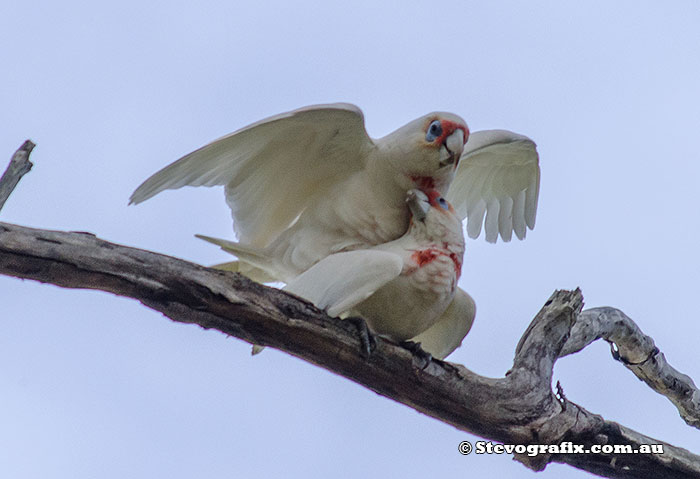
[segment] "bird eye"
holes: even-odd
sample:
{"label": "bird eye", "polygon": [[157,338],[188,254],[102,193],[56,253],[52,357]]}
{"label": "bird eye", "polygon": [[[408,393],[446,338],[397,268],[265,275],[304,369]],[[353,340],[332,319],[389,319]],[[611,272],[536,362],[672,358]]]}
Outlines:
{"label": "bird eye", "polygon": [[449,209],[449,205],[445,198],[441,197],[438,200],[438,202],[443,209],[447,210]]}
{"label": "bird eye", "polygon": [[436,139],[441,136],[443,132],[441,124],[439,120],[434,120],[429,126],[426,135],[426,141],[432,142]]}

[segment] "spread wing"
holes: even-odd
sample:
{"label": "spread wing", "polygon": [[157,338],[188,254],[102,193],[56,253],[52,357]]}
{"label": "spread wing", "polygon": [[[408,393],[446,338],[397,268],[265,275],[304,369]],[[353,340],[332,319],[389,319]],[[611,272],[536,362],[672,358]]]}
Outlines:
{"label": "spread wing", "polygon": [[539,159],[535,143],[527,137],[504,130],[487,130],[472,133],[464,149],[455,177],[448,190],[447,198],[453,206],[462,219],[467,218],[467,230],[469,237],[477,239],[485,222],[486,241],[496,242],[499,234],[504,241],[510,241],[513,231],[520,240],[525,237],[527,227],[534,228],[536,215],[540,178]]}
{"label": "spread wing", "polygon": [[358,250],[333,254],[325,258],[303,273],[288,283],[284,290],[306,299],[321,309],[325,310],[329,315],[334,317],[352,308],[366,299],[387,283],[400,275],[404,263],[400,256],[390,252],[371,250]]}
{"label": "spread wing", "polygon": [[411,339],[416,342],[420,342],[423,349],[437,359],[443,359],[450,354],[461,345],[463,339],[468,333],[471,328],[476,312],[475,304],[472,298],[459,287],[453,300],[438,321],[427,330]]}
{"label": "spread wing", "polygon": [[364,166],[366,155],[375,145],[365,131],[363,114],[360,109],[351,104],[329,104],[312,106],[277,115],[253,124],[221,138],[187,155],[156,173],[139,186],[131,196],[130,203],[140,203],[164,190],[190,186],[205,186],[226,185],[226,197],[234,219],[234,228],[241,242],[261,247],[266,246],[283,230],[291,224],[308,205],[314,201],[314,196],[330,188]]}

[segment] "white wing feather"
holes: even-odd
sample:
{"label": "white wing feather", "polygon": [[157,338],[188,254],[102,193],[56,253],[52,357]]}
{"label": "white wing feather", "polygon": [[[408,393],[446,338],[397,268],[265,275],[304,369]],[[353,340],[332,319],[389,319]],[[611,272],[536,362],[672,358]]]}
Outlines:
{"label": "white wing feather", "polygon": [[131,195],[130,203],[139,203],[167,189],[175,189],[184,186],[203,186],[226,185],[226,197],[234,219],[234,228],[242,242],[263,248],[295,220],[302,211],[315,200],[315,196],[364,167],[367,152],[375,146],[365,131],[363,113],[354,105],[340,103],[306,107],[262,120],[221,138],[187,155],[151,176]]}
{"label": "white wing feather", "polygon": [[465,147],[454,179],[448,191],[447,198],[453,205],[461,218],[467,218],[467,232],[470,238],[478,238],[484,222],[487,242],[496,242],[499,234],[504,241],[510,241],[513,231],[520,240],[525,237],[527,227],[534,228],[536,215],[540,179],[539,159],[535,143],[525,136],[504,130],[486,130],[472,133]]}
{"label": "white wing feather", "polygon": [[427,330],[411,340],[415,342],[420,342],[423,349],[437,359],[443,359],[459,347],[471,328],[476,312],[476,307],[473,299],[459,287],[453,300],[437,322]]}
{"label": "white wing feather", "polygon": [[288,283],[284,290],[306,299],[321,309],[325,310],[329,315],[334,317],[352,308],[369,297],[376,291],[387,283],[400,275],[403,267],[403,259],[398,255],[390,252],[371,250],[360,250],[348,252],[337,253],[327,257]]}

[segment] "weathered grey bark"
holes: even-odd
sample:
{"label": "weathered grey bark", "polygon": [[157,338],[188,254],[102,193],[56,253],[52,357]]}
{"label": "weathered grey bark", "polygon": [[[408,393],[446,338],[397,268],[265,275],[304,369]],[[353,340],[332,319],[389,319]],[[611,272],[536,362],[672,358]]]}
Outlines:
{"label": "weathered grey bark", "polygon": [[381,339],[368,361],[362,358],[354,326],[336,318],[330,318],[311,305],[279,290],[255,283],[239,275],[207,268],[175,258],[107,242],[87,233],[47,231],[0,223],[0,273],[73,288],[97,289],[136,299],[176,321],[199,324],[248,341],[282,350],[344,376],[377,392],[460,429],[487,438],[509,444],[557,444],[566,440],[590,448],[593,444],[630,445],[635,449],[644,444],[664,444],[664,454],[559,454],[516,457],[530,468],[540,470],[550,462],[559,462],[608,477],[700,478],[700,457],[685,450],[643,435],[594,414],[552,392],[551,381],[553,364],[559,356],[582,307],[581,291],[557,291],[547,302],[528,328],[517,347],[513,368],[502,378],[482,377],[457,364],[433,360],[423,371],[417,366],[408,350]]}
{"label": "weathered grey bark", "polygon": [[594,341],[602,338],[610,343],[613,355],[638,377],[653,389],[668,398],[677,408],[682,418],[693,427],[700,428],[700,391],[690,377],[678,371],[667,362],[665,356],[655,345],[653,339],[642,332],[633,320],[620,310],[609,307],[599,307],[586,310],[581,313],[572,329],[570,337],[562,349],[561,357],[578,352]]}
{"label": "weathered grey bark", "polygon": [[[516,455],[517,459],[532,469],[541,470],[550,462],[559,462],[608,477],[700,478],[700,457],[682,449],[643,435],[591,413],[569,401],[560,392],[553,394],[551,386],[553,364],[558,357],[576,352],[601,337],[616,345],[616,354],[645,382],[672,400],[688,423],[698,425],[697,390],[691,379],[670,367],[653,343],[623,313],[612,308],[597,308],[581,313],[583,301],[580,291],[556,291],[531,323],[517,346],[513,367],[504,378],[488,378],[477,375],[461,365],[435,360],[422,370],[407,350],[380,338],[369,360],[362,359],[354,325],[329,317],[311,305],[277,289],[265,287],[236,274],[211,269],[168,256],[106,242],[89,233],[47,231],[0,223],[0,273],[70,288],[98,289],[133,298],[179,322],[194,323],[258,344],[275,347],[344,376],[377,392],[467,432],[508,444],[558,444],[566,440],[590,448],[596,445],[630,445],[634,450],[645,444],[663,444],[664,454],[634,454],[612,453]],[[24,173],[32,166],[8,169],[10,180],[0,179],[0,192],[7,185],[5,200]],[[33,144],[27,141],[17,152],[27,163]]]}
{"label": "weathered grey bark", "polygon": [[22,146],[14,153],[6,170],[0,178],[0,210],[2,209],[7,199],[15,188],[22,177],[31,170],[33,164],[29,160],[29,156],[36,144],[27,139]]}

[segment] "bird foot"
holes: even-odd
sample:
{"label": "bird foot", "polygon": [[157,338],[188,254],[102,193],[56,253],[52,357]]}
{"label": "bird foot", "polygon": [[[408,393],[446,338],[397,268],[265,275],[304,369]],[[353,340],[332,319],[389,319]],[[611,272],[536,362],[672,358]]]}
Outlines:
{"label": "bird foot", "polygon": [[364,359],[368,359],[372,352],[376,347],[376,340],[374,334],[369,329],[366,322],[362,317],[356,316],[352,316],[344,319],[350,322],[357,328],[361,347],[360,350],[360,354]]}
{"label": "bird foot", "polygon": [[433,359],[431,354],[427,352],[421,347],[421,343],[408,340],[398,343],[403,347],[411,352],[417,361],[420,368],[422,370],[426,369],[432,360]]}

